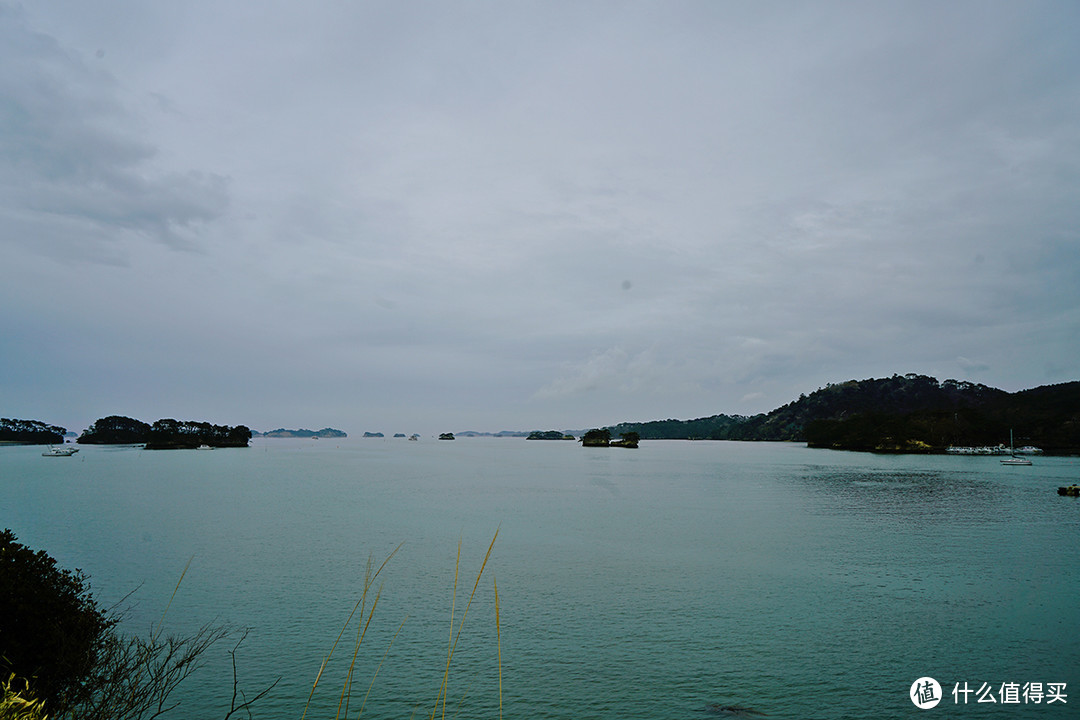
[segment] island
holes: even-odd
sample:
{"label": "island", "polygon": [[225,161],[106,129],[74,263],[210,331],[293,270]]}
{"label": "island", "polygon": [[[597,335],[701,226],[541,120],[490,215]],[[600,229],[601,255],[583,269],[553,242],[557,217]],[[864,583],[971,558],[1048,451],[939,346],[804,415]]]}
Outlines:
{"label": "island", "polygon": [[252,433],[256,437],[283,438],[310,438],[314,437],[327,438],[344,438],[348,435],[343,431],[327,427],[317,431],[302,429],[292,430],[281,428],[263,433]]}
{"label": "island", "polygon": [[595,428],[586,432],[582,437],[582,443],[583,447],[612,447],[637,448],[639,443],[640,437],[638,433],[634,431],[630,431],[622,433],[619,440],[612,440],[610,430],[606,428],[600,429]]}
{"label": "island", "polygon": [[248,427],[241,425],[233,427],[193,421],[179,421],[172,419],[163,419],[155,422],[151,427],[145,449],[151,450],[174,449],[196,449],[202,447],[220,448],[225,447],[248,447],[252,434]]}
{"label": "island", "polygon": [[534,431],[529,434],[526,439],[529,440],[576,440],[573,435],[563,433],[563,431],[551,430],[549,431]]}
{"label": "island", "polygon": [[362,437],[367,438],[382,438],[386,436],[381,432],[369,432],[365,431]]}
{"label": "island", "polygon": [[63,443],[67,428],[46,424],[36,420],[27,420],[0,418],[0,443],[13,444],[54,444]]}
{"label": "island", "polygon": [[243,425],[234,426],[216,425],[207,422],[160,419],[151,425],[133,418],[113,415],[98,419],[87,428],[76,440],[80,444],[120,445],[129,444],[143,444],[146,449],[193,449],[203,447],[215,448],[226,447],[247,447],[252,435],[251,429]]}
{"label": "island", "polygon": [[455,440],[455,437],[453,433],[448,432],[446,433],[440,433],[438,440]]}

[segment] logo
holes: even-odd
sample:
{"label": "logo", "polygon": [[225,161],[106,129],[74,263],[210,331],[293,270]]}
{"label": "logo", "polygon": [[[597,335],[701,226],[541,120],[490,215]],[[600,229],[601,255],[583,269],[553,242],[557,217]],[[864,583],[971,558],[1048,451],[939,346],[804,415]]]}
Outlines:
{"label": "logo", "polygon": [[938,705],[942,698],[942,692],[940,684],[934,679],[930,677],[921,677],[912,684],[909,695],[915,706],[921,709],[929,709]]}

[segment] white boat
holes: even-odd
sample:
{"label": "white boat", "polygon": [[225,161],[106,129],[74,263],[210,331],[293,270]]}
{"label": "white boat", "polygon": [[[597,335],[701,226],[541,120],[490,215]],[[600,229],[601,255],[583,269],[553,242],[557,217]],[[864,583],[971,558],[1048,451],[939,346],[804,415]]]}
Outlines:
{"label": "white boat", "polygon": [[42,453],[42,457],[68,457],[79,451],[79,449],[75,447],[54,447],[50,446],[49,450]]}
{"label": "white boat", "polygon": [[1032,465],[1032,462],[1027,458],[1016,456],[1000,459],[1000,463],[1006,465],[1015,465],[1019,466],[1024,465]]}
{"label": "white boat", "polygon": [[1006,465],[1025,466],[1033,465],[1031,461],[1025,457],[1018,456],[1015,451],[1013,441],[1013,432],[1010,428],[1010,443],[1009,447],[1010,451],[1010,457],[1001,459],[1000,463]]}

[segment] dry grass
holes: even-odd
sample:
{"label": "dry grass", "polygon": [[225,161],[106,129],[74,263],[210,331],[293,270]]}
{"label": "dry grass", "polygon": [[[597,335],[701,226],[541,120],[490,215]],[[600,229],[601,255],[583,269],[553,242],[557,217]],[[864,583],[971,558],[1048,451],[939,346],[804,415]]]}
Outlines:
{"label": "dry grass", "polygon": [[[374,617],[383,587],[375,588],[376,580],[394,555],[402,548],[400,544],[375,569],[373,560],[369,559],[360,596],[348,616],[320,667],[311,688],[301,719],[306,720],[312,701],[330,662],[347,630],[352,624],[354,617],[358,617],[351,655],[339,695],[335,720],[349,717],[353,688],[356,681],[356,666],[365,637]],[[446,720],[448,691],[453,660],[467,618],[498,536],[497,529],[486,552],[463,611],[457,617],[457,601],[461,555],[461,541],[458,545],[451,602],[448,645],[442,679],[429,720]],[[395,641],[408,618],[406,617],[399,626],[383,652],[381,658],[372,675],[355,717],[361,717],[378,675]],[[501,632],[497,583],[493,582],[494,586],[495,618],[498,671],[499,715],[501,720],[502,708]],[[459,708],[465,697],[467,690],[459,702]]]}

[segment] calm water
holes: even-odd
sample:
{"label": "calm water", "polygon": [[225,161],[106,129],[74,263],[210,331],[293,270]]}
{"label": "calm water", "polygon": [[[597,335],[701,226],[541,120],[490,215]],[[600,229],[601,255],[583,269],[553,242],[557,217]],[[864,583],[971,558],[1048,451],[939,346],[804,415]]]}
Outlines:
{"label": "calm water", "polygon": [[[261,718],[300,718],[318,668],[359,597],[369,557],[377,564],[404,543],[379,576],[380,598],[357,660],[351,716],[371,684],[363,718],[430,717],[446,665],[455,559],[462,544],[456,616],[459,620],[490,541],[499,532],[452,661],[446,717],[499,718],[499,651],[502,659],[503,717],[708,720],[710,704],[739,704],[777,718],[989,717],[1076,718],[1080,698],[1080,501],[1056,495],[1056,486],[1080,481],[1080,459],[1038,458],[1033,467],[1003,468],[996,458],[880,456],[812,450],[792,444],[650,441],[637,450],[581,448],[577,443],[465,438],[452,442],[424,439],[256,440],[250,449],[197,452],[84,447],[74,458],[41,458],[41,448],[0,447],[0,521],[24,542],[90,574],[98,602],[108,606],[136,588],[125,623],[135,632],[157,623],[186,564],[192,562],[166,617],[166,628],[184,633],[211,619],[250,630],[238,653],[241,687],[251,692],[281,676],[279,686],[253,710]],[[216,647],[203,671],[187,688],[179,718],[222,718],[231,692],[228,645]],[[965,681],[973,689],[1010,683],[1066,683],[1067,704],[954,704],[952,687]],[[332,662],[307,717],[333,718],[346,670]],[[947,695],[938,709],[919,711],[907,697],[913,680],[936,677]],[[357,627],[355,619],[337,652],[350,655]],[[496,625],[494,583],[498,586],[499,621]]]}

